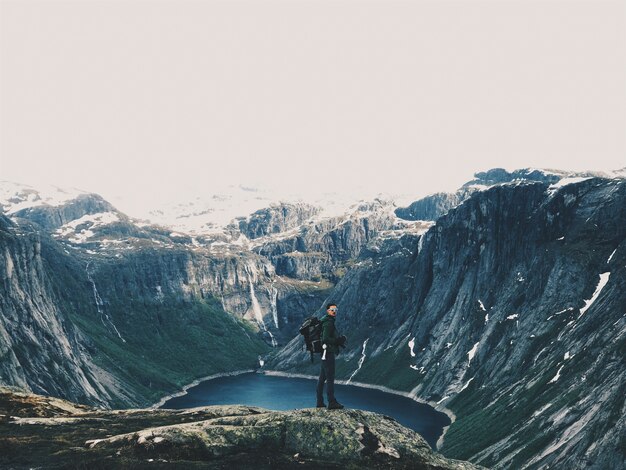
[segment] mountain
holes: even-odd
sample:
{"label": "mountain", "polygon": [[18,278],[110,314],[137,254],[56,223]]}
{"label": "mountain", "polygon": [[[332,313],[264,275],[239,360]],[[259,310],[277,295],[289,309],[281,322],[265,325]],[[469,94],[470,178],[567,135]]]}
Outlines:
{"label": "mountain", "polygon": [[60,188],[52,185],[44,187],[37,188],[27,185],[19,184],[7,181],[0,181],[0,210],[8,215],[16,214],[27,209],[45,206],[51,208],[57,207],[66,204],[74,199],[89,194],[81,190]]}
{"label": "mountain", "polygon": [[620,177],[620,171],[614,172],[610,175],[599,172],[568,172],[556,170],[531,169],[521,169],[510,172],[501,168],[495,168],[484,172],[479,172],[474,175],[474,179],[466,183],[454,193],[437,193],[413,202],[407,207],[399,207],[395,212],[397,216],[406,220],[423,220],[434,221],[465,200],[475,192],[485,190],[497,185],[506,184],[514,184],[533,181],[554,184],[560,181],[579,181],[584,178],[599,177],[609,178]]}
{"label": "mountain", "polygon": [[377,238],[408,231],[417,233],[425,229],[429,224],[410,222],[399,219],[394,213],[395,205],[391,201],[376,200],[369,203],[357,204],[342,216],[328,217],[312,217],[300,226],[279,236],[262,238],[255,241],[251,248],[255,252],[271,261],[278,274],[297,279],[320,279],[325,278],[335,282],[343,275],[365,246]]}
{"label": "mountain", "polygon": [[301,204],[281,203],[271,205],[270,207],[258,210],[249,216],[235,219],[235,227],[244,235],[250,239],[254,239],[278,233],[282,233],[301,225],[307,220],[320,213],[323,209],[307,204]]}
{"label": "mountain", "polygon": [[[235,219],[230,224],[212,232],[187,234],[127,216],[97,195],[80,193],[73,199],[48,194],[39,193],[32,188],[9,184],[0,203],[15,220],[46,233],[59,243],[59,248],[85,265],[84,271],[97,285],[98,295],[108,302],[113,298],[126,299],[118,293],[123,289],[129,297],[141,296],[153,300],[167,293],[180,297],[209,295],[219,300],[223,309],[239,318],[249,320],[259,329],[264,340],[269,346],[277,346],[288,341],[303,319],[320,305],[328,291],[343,274],[364,245],[384,232],[424,225],[403,221],[394,216],[392,203],[379,201],[355,206],[342,216],[327,216],[318,207],[300,203],[275,203],[248,216]],[[127,282],[121,287],[107,285],[109,279],[118,278],[123,274],[135,279]],[[130,284],[142,292],[135,292],[128,288]],[[115,307],[122,310],[125,300]]]}
{"label": "mountain", "polygon": [[[114,406],[148,404],[200,376],[237,369],[249,369],[255,366],[257,356],[268,350],[250,325],[225,312],[220,300],[189,285],[188,274],[201,259],[194,259],[187,251],[173,249],[166,256],[151,248],[134,248],[131,253],[108,252],[100,255],[74,249],[26,222],[14,223],[4,218],[0,233],[0,275],[2,291],[0,297],[1,379],[4,384],[21,386],[27,390],[69,398],[84,403]],[[157,270],[166,267],[172,285],[164,285],[162,291],[155,288]]]}
{"label": "mountain", "polygon": [[30,192],[26,201],[36,204],[29,207],[8,206],[10,218],[1,215],[0,232],[0,339],[2,383],[86,403],[108,406],[146,405],[200,377],[216,373],[257,367],[258,357],[269,349],[252,324],[243,318],[248,312],[244,305],[238,308],[239,315],[224,310],[227,304],[241,301],[236,294],[219,297],[208,289],[207,271],[211,270],[211,283],[223,285],[225,292],[240,277],[248,277],[247,288],[255,272],[272,267],[253,254],[243,259],[225,253],[213,254],[160,227],[139,225],[97,196],[83,194],[51,204],[48,199]]}
{"label": "mountain", "polygon": [[[349,348],[337,358],[337,376],[353,381],[379,384],[403,391],[454,412],[456,418],[446,435],[441,451],[447,456],[464,459],[493,468],[622,468],[624,457],[624,409],[626,329],[626,182],[622,179],[590,178],[556,183],[523,181],[499,185],[477,192],[443,216],[420,238],[399,239],[393,248],[363,259],[341,279],[329,298],[339,305],[338,327],[349,335]],[[317,372],[300,350],[301,340],[296,337],[265,364],[269,369],[312,374]]]}
{"label": "mountain", "polygon": [[[319,191],[305,195],[293,191],[282,185],[263,186],[227,185],[218,185],[212,184],[192,195],[180,195],[175,202],[169,202],[150,209],[142,209],[138,212],[132,211],[135,217],[168,227],[174,231],[196,235],[217,234],[232,230],[232,223],[238,231],[239,223],[248,221],[254,225],[265,226],[264,218],[273,212],[276,222],[284,216],[273,210],[279,207],[290,212],[284,215],[289,219],[286,224],[305,220],[308,212],[312,211],[323,217],[341,216],[354,204],[371,200],[378,196],[370,190],[361,190],[349,193],[322,186]],[[254,228],[246,229],[242,224],[241,231],[251,238],[255,238],[263,233],[254,234]],[[296,213],[296,208],[300,208],[299,215],[293,218]],[[388,199],[392,196],[383,197]]]}
{"label": "mountain", "polygon": [[[5,217],[0,215],[0,277],[3,289],[0,298],[0,358],[1,382],[54,395],[70,397],[76,400],[103,403],[110,397],[106,384],[112,391],[133,401],[119,386],[111,374],[95,365],[90,354],[85,352],[86,346],[81,339],[82,333],[71,323],[67,321],[60,308],[59,291],[55,285],[55,274],[46,261],[46,252],[50,246],[48,238],[36,232],[23,230]],[[57,286],[61,289],[70,289],[74,286]],[[54,253],[58,258],[63,259],[62,253]]]}
{"label": "mountain", "polygon": [[315,207],[282,203],[265,209],[272,216],[265,219],[263,210],[251,215],[245,227],[265,235],[251,240],[238,228],[226,227],[218,233],[189,235],[127,216],[97,195],[82,192],[71,194],[55,188],[41,192],[29,187],[6,185],[0,203],[10,217],[2,216],[2,313],[0,329],[3,333],[2,351],[11,359],[2,363],[2,383],[81,402],[115,407],[148,404],[189,382],[209,374],[256,367],[268,350],[289,340],[306,315],[318,308],[333,284],[327,278],[301,279],[278,275],[271,260],[250,249],[252,241],[260,247],[320,212]]}
{"label": "mountain", "polygon": [[[360,202],[338,213],[314,203],[263,201],[264,206],[223,223],[188,232],[124,214],[96,194],[0,184],[0,339],[0,383],[104,407],[144,406],[194,380],[216,373],[259,368],[316,375],[319,364],[311,366],[297,331],[304,317],[322,313],[326,301],[339,303],[339,326],[349,337],[348,347],[337,361],[338,378],[395,388],[457,415],[440,449],[447,456],[498,468],[583,468],[621,468],[624,457],[624,342],[626,301],[624,297],[625,180],[619,171],[606,175],[525,169],[511,172],[496,169],[478,174],[455,193],[428,196],[402,209],[382,198]],[[193,219],[201,225],[209,223],[200,212]]]}

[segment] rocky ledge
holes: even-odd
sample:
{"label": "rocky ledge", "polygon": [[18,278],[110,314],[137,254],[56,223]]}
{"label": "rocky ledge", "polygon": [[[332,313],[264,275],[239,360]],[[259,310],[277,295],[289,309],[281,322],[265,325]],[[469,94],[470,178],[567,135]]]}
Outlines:
{"label": "rocky ledge", "polygon": [[144,409],[140,410],[102,410],[74,404],[58,399],[22,393],[0,388],[0,468],[7,468],[228,468],[334,468],[473,469],[480,468],[468,463],[449,459],[436,454],[419,435],[386,416],[359,410],[330,411],[325,409],[304,409],[281,412],[246,406],[212,406],[183,410]]}

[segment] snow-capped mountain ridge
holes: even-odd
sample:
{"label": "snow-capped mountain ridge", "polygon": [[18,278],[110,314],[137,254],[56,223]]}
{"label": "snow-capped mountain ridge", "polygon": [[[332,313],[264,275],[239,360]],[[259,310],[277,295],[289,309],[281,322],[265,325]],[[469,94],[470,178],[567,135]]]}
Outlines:
{"label": "snow-capped mountain ridge", "polygon": [[[307,196],[300,194],[284,192],[274,189],[258,189],[252,190],[239,186],[230,186],[223,188],[217,188],[212,192],[178,203],[167,204],[143,214],[133,214],[158,225],[168,226],[177,231],[193,234],[213,235],[222,233],[230,225],[238,225],[243,220],[250,219],[255,212],[277,206],[282,207],[289,205],[306,205],[314,209],[322,217],[332,217],[341,215],[351,210],[352,206],[372,200],[379,196],[388,199],[396,199],[394,195],[378,194],[372,191],[351,194],[323,191]],[[407,194],[401,197],[407,200]]]}
{"label": "snow-capped mountain ridge", "polygon": [[[356,207],[369,204],[377,198],[392,201],[399,206],[396,213],[402,214],[401,204],[410,201],[414,203],[442,196],[444,193],[430,195],[418,200],[407,195],[366,193],[349,195],[322,191],[305,200],[302,195],[281,192],[274,190],[231,185],[211,191],[187,201],[162,205],[142,213],[129,214],[138,226],[154,225],[170,228],[172,232],[180,232],[185,234],[223,237],[233,225],[237,226],[243,220],[249,220],[255,212],[291,204],[305,204],[315,209],[318,216],[323,219],[354,212]],[[475,178],[462,185],[447,206],[454,207],[474,191],[487,189],[499,184],[514,184],[524,181],[543,181],[552,184],[571,178],[588,178],[593,177],[626,178],[626,168],[607,173],[603,172],[571,172],[559,170],[529,168],[509,171],[497,168],[475,174]],[[52,185],[37,187],[0,180],[0,210],[11,216],[24,210],[44,206],[59,207],[80,196],[87,196],[92,193],[74,188],[60,188]],[[434,220],[440,211],[435,211],[427,220]],[[416,220],[410,216],[408,220]]]}
{"label": "snow-capped mountain ridge", "polygon": [[74,188],[61,188],[53,185],[49,185],[36,188],[28,185],[20,184],[8,181],[0,181],[0,208],[5,214],[10,215],[26,209],[43,205],[54,206],[62,205],[79,196],[89,194],[88,192]]}
{"label": "snow-capped mountain ridge", "polygon": [[607,173],[590,171],[584,172],[573,172],[557,170],[530,168],[508,171],[502,168],[495,168],[487,171],[475,173],[474,178],[463,185],[454,193],[435,193],[414,201],[405,207],[399,207],[396,211],[396,215],[406,220],[429,220],[434,221],[446,213],[451,209],[459,205],[477,191],[485,191],[497,186],[528,184],[534,182],[542,182],[550,185],[549,191],[552,192],[569,184],[579,183],[590,178],[620,179],[626,177],[626,173],[623,169]]}

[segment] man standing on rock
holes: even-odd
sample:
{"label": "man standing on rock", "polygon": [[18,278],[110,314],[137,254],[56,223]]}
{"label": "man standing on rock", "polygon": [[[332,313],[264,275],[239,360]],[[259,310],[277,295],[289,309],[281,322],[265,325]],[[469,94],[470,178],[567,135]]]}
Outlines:
{"label": "man standing on rock", "polygon": [[338,308],[334,303],[327,304],[326,315],[320,320],[322,324],[321,341],[323,349],[321,365],[321,370],[317,386],[317,408],[326,406],[323,400],[323,395],[324,383],[327,382],[328,409],[341,409],[345,407],[335,400],[334,391],[335,365],[335,356],[339,351],[339,347],[344,345],[346,341],[346,336],[339,336],[335,324],[335,319]]}

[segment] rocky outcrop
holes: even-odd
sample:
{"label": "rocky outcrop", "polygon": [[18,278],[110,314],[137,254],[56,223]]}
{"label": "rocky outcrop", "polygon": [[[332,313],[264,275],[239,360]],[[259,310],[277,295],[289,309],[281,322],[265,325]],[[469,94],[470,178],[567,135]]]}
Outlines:
{"label": "rocky outcrop", "polygon": [[475,190],[468,188],[462,189],[454,193],[437,193],[426,197],[414,202],[406,207],[396,209],[395,214],[399,217],[406,220],[426,220],[433,221],[444,215],[451,209],[457,206],[471,195]]}
{"label": "rocky outcrop", "polygon": [[13,213],[12,217],[24,218],[39,225],[43,229],[49,231],[55,230],[69,222],[79,219],[85,215],[116,211],[114,207],[100,196],[96,194],[83,194],[60,205],[50,205],[44,204],[20,210]]}
{"label": "rocky outcrop", "polygon": [[321,208],[302,203],[280,203],[257,211],[247,217],[242,217],[235,220],[235,224],[242,233],[249,239],[254,239],[273,234],[285,232],[301,225],[306,221],[320,212]]}
{"label": "rocky outcrop", "polygon": [[279,239],[260,240],[253,250],[271,261],[275,267],[277,274],[297,279],[317,280],[325,278],[335,282],[345,273],[346,264],[357,257],[365,245],[386,231],[401,229],[405,229],[411,225],[399,219],[394,215],[395,206],[391,203],[379,199],[371,203],[358,205],[352,212],[345,216],[324,218],[310,221],[303,225],[292,234],[288,233]]}
{"label": "rocky outcrop", "polygon": [[[499,468],[622,468],[624,457],[622,437],[625,427],[623,390],[626,384],[623,356],[626,333],[626,180],[594,178],[570,184],[514,183],[480,191],[442,217],[425,235],[400,249],[361,261],[341,280],[329,299],[339,304],[338,328],[349,336],[348,347],[338,358],[337,368],[340,377],[392,387],[449,408],[457,415],[441,449],[445,455]],[[301,340],[297,337],[265,367],[306,373],[313,370],[300,350]]]}
{"label": "rocky outcrop", "polygon": [[329,411],[325,409],[308,409],[280,412],[238,405],[205,407],[186,410],[122,410],[111,412],[92,409],[62,401],[0,389],[0,466],[11,468],[79,466],[150,468],[180,465],[207,468],[354,468],[390,468],[435,470],[480,468],[469,463],[448,459],[436,454],[418,434],[404,427],[389,417],[358,410]]}

